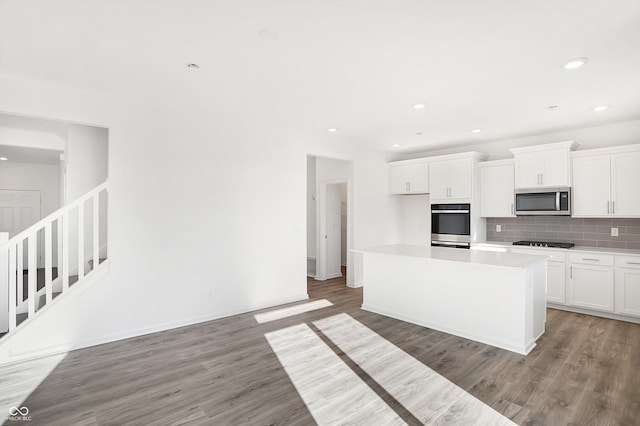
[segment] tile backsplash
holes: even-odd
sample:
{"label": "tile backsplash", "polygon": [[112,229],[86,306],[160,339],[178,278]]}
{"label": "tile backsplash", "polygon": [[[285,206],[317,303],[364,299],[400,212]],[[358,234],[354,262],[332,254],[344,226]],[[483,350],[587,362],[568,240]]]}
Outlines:
{"label": "tile backsplash", "polygon": [[[600,247],[628,249],[640,249],[640,219],[582,219],[566,217],[518,217],[514,218],[487,218],[487,241],[511,242],[521,240],[528,240],[570,242],[578,246]],[[611,227],[618,228],[619,236],[611,236]],[[496,225],[501,225],[501,232],[496,232]]]}

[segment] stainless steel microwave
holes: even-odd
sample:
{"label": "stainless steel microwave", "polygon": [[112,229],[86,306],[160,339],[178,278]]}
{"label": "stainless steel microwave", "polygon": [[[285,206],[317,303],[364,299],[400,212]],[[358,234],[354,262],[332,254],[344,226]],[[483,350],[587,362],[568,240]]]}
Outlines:
{"label": "stainless steel microwave", "polygon": [[561,188],[520,189],[515,191],[515,212],[517,216],[536,215],[560,215],[567,216],[571,215],[571,189],[566,186]]}

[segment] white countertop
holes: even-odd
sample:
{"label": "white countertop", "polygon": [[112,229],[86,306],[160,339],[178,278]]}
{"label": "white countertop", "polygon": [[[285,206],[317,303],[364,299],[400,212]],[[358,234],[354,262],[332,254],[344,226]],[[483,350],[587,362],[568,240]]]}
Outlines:
{"label": "white countertop", "polygon": [[608,248],[598,247],[576,246],[570,249],[546,247],[524,246],[515,246],[507,242],[495,242],[490,241],[482,243],[476,243],[472,244],[472,247],[481,248],[497,249],[504,248],[504,249],[511,248],[536,249],[543,250],[554,250],[564,252],[581,252],[598,253],[614,255],[633,255],[640,256],[640,250],[634,249],[626,249]]}
{"label": "white countertop", "polygon": [[540,256],[478,250],[472,250],[414,245],[406,245],[399,244],[395,245],[385,245],[352,250],[353,252],[364,253],[371,253],[400,256],[422,258],[443,261],[458,262],[514,268],[525,268],[529,266],[542,261],[546,261],[547,256],[541,255]]}

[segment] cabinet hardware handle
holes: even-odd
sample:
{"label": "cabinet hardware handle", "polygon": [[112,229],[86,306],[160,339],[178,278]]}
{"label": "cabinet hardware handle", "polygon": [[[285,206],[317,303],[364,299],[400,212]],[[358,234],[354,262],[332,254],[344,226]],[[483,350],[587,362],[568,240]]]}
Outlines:
{"label": "cabinet hardware handle", "polygon": [[607,201],[607,214],[611,213],[610,212],[610,201]]}
{"label": "cabinet hardware handle", "polygon": [[513,216],[514,212],[514,205],[515,204],[511,203],[511,213]]}
{"label": "cabinet hardware handle", "polygon": [[571,265],[570,270],[570,279],[572,279],[572,274],[573,268]]}
{"label": "cabinet hardware handle", "polygon": [[634,265],[640,265],[640,262],[627,262],[627,264]]}
{"label": "cabinet hardware handle", "polygon": [[615,201],[612,201],[612,212],[614,215],[615,211]]}
{"label": "cabinet hardware handle", "polygon": [[600,259],[588,258],[582,258],[582,260],[589,261],[600,261]]}
{"label": "cabinet hardware handle", "polygon": [[405,191],[407,191],[408,193],[409,189],[409,183],[407,182],[405,182]]}
{"label": "cabinet hardware handle", "polygon": [[408,191],[410,191],[410,187],[411,183],[409,181],[408,183]]}
{"label": "cabinet hardware handle", "polygon": [[542,172],[541,174],[540,177],[541,175],[540,182],[542,186],[544,183],[544,175]]}

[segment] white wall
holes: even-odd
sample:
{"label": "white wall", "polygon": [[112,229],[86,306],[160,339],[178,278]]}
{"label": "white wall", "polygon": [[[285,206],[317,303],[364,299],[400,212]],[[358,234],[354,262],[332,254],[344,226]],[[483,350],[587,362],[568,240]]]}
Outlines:
{"label": "white wall", "polygon": [[23,190],[37,190],[41,192],[41,217],[46,216],[60,207],[59,180],[59,176],[60,166],[55,165],[28,163],[18,163],[10,161],[4,161],[0,163],[0,189]]}
{"label": "white wall", "polygon": [[74,348],[179,326],[306,298],[306,173],[308,153],[353,159],[355,246],[389,242],[397,238],[393,216],[395,209],[387,193],[386,156],[374,153],[362,155],[355,149],[338,143],[296,135],[258,114],[250,127],[246,125],[246,108],[243,103],[241,115],[229,107],[198,111],[182,103],[161,106],[105,94],[4,76],[0,77],[0,110],[109,127],[109,275],[98,285],[85,293],[71,311],[52,307],[41,314],[47,317],[0,343],[0,363],[50,351]]}
{"label": "white wall", "polygon": [[108,159],[108,132],[107,128],[74,124],[68,124],[65,158],[66,176],[66,203],[73,201],[103,182],[107,179]]}

